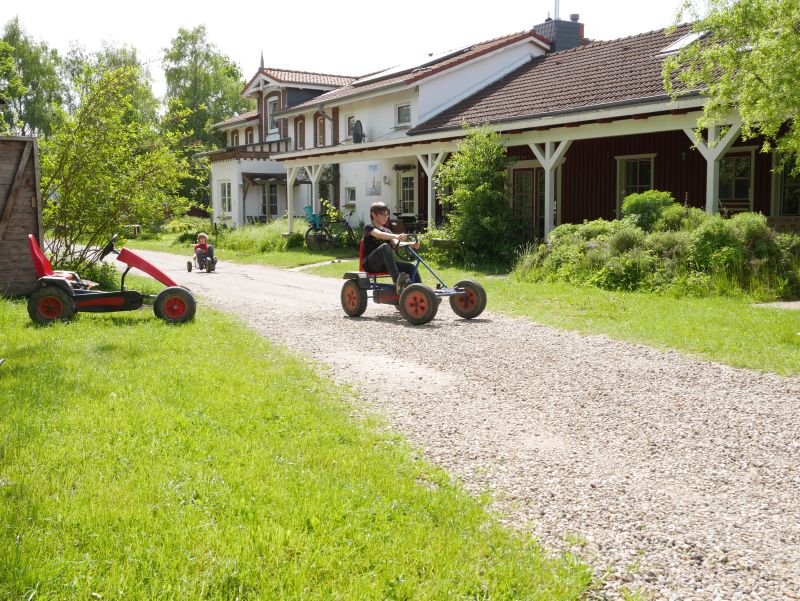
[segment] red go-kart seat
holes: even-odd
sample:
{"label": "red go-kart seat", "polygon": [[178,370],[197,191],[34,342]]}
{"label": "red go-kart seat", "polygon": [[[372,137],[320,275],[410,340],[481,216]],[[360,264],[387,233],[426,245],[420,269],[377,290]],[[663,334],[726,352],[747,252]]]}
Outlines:
{"label": "red go-kart seat", "polygon": [[366,272],[368,276],[373,277],[386,277],[391,276],[389,272],[368,272],[364,266],[364,240],[362,239],[359,246],[359,271]]}
{"label": "red go-kart seat", "polygon": [[42,251],[33,235],[29,233],[28,238],[30,251],[37,277],[39,278],[46,277],[60,277],[68,280],[72,283],[79,285],[85,284],[76,273],[67,271],[53,270],[49,261]]}

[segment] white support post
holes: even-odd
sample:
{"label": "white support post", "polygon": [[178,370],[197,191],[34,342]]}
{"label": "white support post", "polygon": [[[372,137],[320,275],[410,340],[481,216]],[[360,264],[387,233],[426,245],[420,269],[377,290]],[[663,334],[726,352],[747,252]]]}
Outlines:
{"label": "white support post", "polygon": [[440,153],[418,154],[417,158],[426,174],[428,178],[428,228],[435,227],[436,223],[435,208],[435,186],[434,177],[436,172],[447,156],[448,152],[438,152]]}
{"label": "white support post", "polygon": [[310,178],[312,186],[312,199],[311,203],[312,209],[315,214],[320,212],[320,205],[318,197],[318,183],[323,170],[323,165],[319,164],[306,166],[306,170]]}
{"label": "white support post", "polygon": [[719,126],[715,125],[708,128],[707,140],[703,140],[694,130],[685,128],[684,132],[694,142],[696,147],[705,159],[707,163],[706,194],[706,212],[711,213],[719,213],[719,179],[720,167],[719,160],[729,149],[737,137],[741,128],[741,123],[731,125],[723,138],[719,137]]}
{"label": "white support post", "polygon": [[291,235],[293,231],[293,204],[294,206],[293,189],[299,167],[289,167],[287,170],[287,205],[288,227],[288,231]]}
{"label": "white support post", "polygon": [[572,140],[563,140],[557,143],[552,141],[544,143],[543,147],[537,143],[531,143],[529,146],[540,163],[545,172],[545,195],[544,220],[544,235],[546,238],[554,228],[556,182],[555,181],[555,175],[557,167],[563,162],[567,151],[571,145]]}

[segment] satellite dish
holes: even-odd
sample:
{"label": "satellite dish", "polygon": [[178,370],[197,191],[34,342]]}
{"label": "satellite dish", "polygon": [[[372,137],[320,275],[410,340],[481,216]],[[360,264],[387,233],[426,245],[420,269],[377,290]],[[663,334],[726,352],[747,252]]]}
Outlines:
{"label": "satellite dish", "polygon": [[354,143],[359,143],[363,142],[365,137],[362,124],[361,124],[360,120],[356,120],[353,126],[353,130],[352,137]]}

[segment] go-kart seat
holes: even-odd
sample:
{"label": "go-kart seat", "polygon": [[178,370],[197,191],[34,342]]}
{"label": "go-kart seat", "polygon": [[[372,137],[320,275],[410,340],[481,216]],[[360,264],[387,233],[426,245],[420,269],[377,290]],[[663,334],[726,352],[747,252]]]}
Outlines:
{"label": "go-kart seat", "polygon": [[364,272],[370,277],[389,277],[391,274],[388,272],[371,272],[367,271],[364,265],[364,240],[362,239],[359,246],[359,271]]}
{"label": "go-kart seat", "polygon": [[77,273],[73,272],[57,270],[53,270],[49,261],[42,251],[33,235],[29,233],[28,238],[30,251],[37,277],[39,278],[46,277],[58,277],[66,279],[75,287],[88,287],[88,283],[83,282]]}

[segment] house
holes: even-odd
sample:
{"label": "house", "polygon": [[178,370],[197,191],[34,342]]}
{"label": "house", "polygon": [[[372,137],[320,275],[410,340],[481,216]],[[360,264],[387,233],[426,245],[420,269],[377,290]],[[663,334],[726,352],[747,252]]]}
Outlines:
{"label": "house", "polygon": [[[303,148],[303,132],[289,132],[287,119],[278,116],[279,112],[352,82],[353,77],[264,68],[262,59],[261,67],[243,89],[242,96],[256,99],[257,109],[214,124],[213,128],[223,133],[227,142],[226,148],[198,154],[208,157],[211,163],[211,188],[212,217],[217,222],[239,225],[246,223],[267,222],[287,212],[287,192],[286,169],[271,158],[278,152]],[[295,188],[293,198],[300,203],[310,203],[310,186],[307,180],[295,178],[290,185]]]}
{"label": "house", "polygon": [[356,79],[277,112],[292,132],[304,131],[303,143],[291,139],[270,158],[285,167],[290,219],[310,197],[294,198],[294,182],[305,172],[311,182],[310,200],[316,204],[319,176],[328,165],[338,166],[337,180],[331,192],[334,203],[352,208],[355,221],[368,219],[368,206],[377,199],[387,203],[400,218],[426,222],[443,218],[443,208],[436,202],[433,183],[436,172],[464,136],[463,124],[487,124],[502,135],[510,155],[517,160],[509,170],[510,199],[518,217],[526,221],[531,239],[544,236],[560,223],[619,216],[622,199],[630,193],[652,189],[669,190],[678,201],[713,212],[761,211],[779,226],[800,226],[800,179],[773,169],[780,157],[758,152],[759,144],[739,139],[740,122],[735,112],[696,139],[695,129],[705,100],[698,91],[687,90],[675,101],[664,92],[661,70],[664,59],[697,39],[689,24],[609,41],[586,41],[578,15],[571,15],[569,22],[554,18],[527,30]]}

